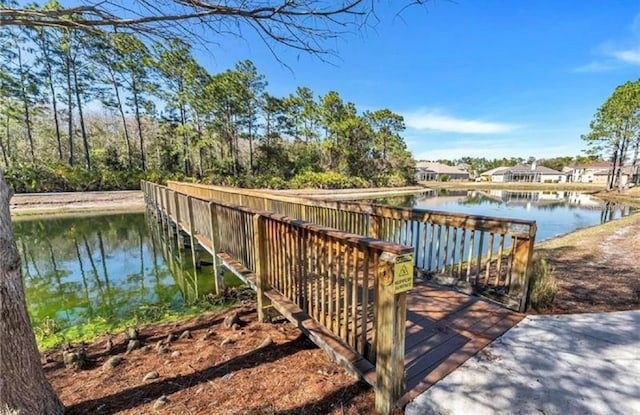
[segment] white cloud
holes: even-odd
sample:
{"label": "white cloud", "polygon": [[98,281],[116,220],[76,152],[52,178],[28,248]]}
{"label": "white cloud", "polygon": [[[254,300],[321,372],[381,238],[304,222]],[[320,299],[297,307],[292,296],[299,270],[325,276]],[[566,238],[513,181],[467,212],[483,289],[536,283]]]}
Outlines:
{"label": "white cloud", "polygon": [[612,51],[611,55],[618,60],[625,63],[635,65],[640,65],[640,44],[634,48],[624,50]]}
{"label": "white cloud", "polygon": [[518,126],[504,123],[488,122],[477,120],[460,118],[444,114],[438,111],[430,110],[421,110],[416,112],[404,114],[405,123],[410,128],[418,130],[426,130],[455,133],[476,134],[493,134],[510,132],[518,128]]}
{"label": "white cloud", "polygon": [[614,41],[605,41],[596,47],[595,53],[599,55],[599,59],[587,64],[573,68],[573,72],[595,73],[602,72],[618,68],[623,65],[636,65],[640,66],[640,12],[633,19],[630,29],[631,34],[626,36],[626,39]]}
{"label": "white cloud", "polygon": [[608,63],[597,61],[592,61],[591,63],[580,66],[573,69],[573,72],[584,73],[595,73],[604,72],[615,68],[615,65]]}

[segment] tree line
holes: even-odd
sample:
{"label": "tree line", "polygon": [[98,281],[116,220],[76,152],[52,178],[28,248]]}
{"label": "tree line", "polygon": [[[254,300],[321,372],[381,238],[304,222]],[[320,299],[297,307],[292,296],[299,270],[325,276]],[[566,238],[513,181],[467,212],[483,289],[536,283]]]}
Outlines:
{"label": "tree line", "polygon": [[248,59],[223,72],[211,74],[195,59],[188,43],[177,39],[151,43],[139,35],[114,31],[78,31],[35,26],[2,26],[0,31],[0,122],[0,162],[7,178],[17,191],[88,190],[103,188],[135,187],[141,177],[194,177],[215,183],[254,187],[361,187],[373,185],[401,185],[410,181],[413,161],[401,135],[405,127],[402,117],[387,109],[361,112],[333,90],[319,96],[304,86],[285,96],[274,96],[267,91],[268,81]]}

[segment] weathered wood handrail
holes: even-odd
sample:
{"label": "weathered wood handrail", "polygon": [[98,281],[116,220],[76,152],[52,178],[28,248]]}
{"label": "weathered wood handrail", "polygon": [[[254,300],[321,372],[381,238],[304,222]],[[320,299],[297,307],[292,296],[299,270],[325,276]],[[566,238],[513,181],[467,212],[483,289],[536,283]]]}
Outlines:
{"label": "weathered wood handrail", "polygon": [[396,207],[363,202],[327,201],[279,195],[257,190],[240,189],[170,181],[167,187],[208,200],[216,200],[279,213],[353,233],[414,247],[414,264],[418,273],[430,277],[435,277],[437,281],[463,287],[491,297],[511,308],[521,311],[527,310],[529,274],[537,228],[534,221],[452,213],[431,210]]}
{"label": "weathered wood handrail", "polygon": [[412,247],[370,238],[274,213],[191,194],[143,181],[141,185],[148,204],[176,223],[177,228],[189,234],[193,247],[196,242],[213,247],[213,254],[226,253],[254,273],[259,317],[262,321],[269,306],[269,292],[273,290],[287,298],[312,319],[375,365],[376,409],[385,414],[392,412],[394,404],[404,391],[404,352],[407,286],[399,286],[395,261],[411,261]]}

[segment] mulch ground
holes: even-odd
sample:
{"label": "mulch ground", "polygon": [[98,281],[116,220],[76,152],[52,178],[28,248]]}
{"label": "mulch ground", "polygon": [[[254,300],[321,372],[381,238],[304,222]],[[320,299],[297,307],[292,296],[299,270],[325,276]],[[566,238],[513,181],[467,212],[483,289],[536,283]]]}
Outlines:
{"label": "mulch ground", "polygon": [[[151,326],[140,330],[141,348],[126,353],[127,341],[122,333],[113,337],[114,346],[111,352],[105,352],[107,337],[102,338],[91,344],[85,345],[89,368],[76,370],[65,367],[61,351],[46,355],[44,367],[50,381],[71,414],[243,414],[248,415],[267,414],[276,415],[313,414],[374,414],[374,391],[367,385],[356,380],[339,366],[330,361],[327,356],[288,322],[258,323],[254,305],[248,304],[221,314],[209,314],[184,322]],[[234,311],[238,312],[241,319],[240,327],[227,328],[223,323],[225,317]],[[113,356],[120,356],[123,362],[112,368],[104,367],[105,362]],[[159,375],[156,379],[142,380],[145,376],[154,371]],[[187,330],[191,333],[191,338],[177,338]],[[168,335],[178,337],[167,342]]]}

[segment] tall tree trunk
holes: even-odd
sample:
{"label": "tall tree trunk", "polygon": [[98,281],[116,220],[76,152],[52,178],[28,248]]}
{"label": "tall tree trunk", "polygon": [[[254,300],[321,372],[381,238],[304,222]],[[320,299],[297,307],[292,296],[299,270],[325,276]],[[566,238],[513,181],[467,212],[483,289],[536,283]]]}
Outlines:
{"label": "tall tree trunk", "polygon": [[621,189],[623,186],[621,179],[622,174],[625,160],[627,156],[627,153],[629,144],[629,140],[626,135],[627,135],[627,130],[625,127],[625,135],[622,140],[620,151],[620,155],[618,158],[618,165],[616,170],[615,181],[615,188]]}
{"label": "tall tree trunk", "polygon": [[68,162],[70,166],[74,165],[73,125],[73,103],[72,94],[73,92],[71,78],[71,61],[70,50],[67,50],[65,54],[65,62],[67,90],[67,98],[68,120],[67,126],[68,132],[69,157]]}
{"label": "tall tree trunk", "polygon": [[20,90],[23,107],[25,124],[29,146],[30,150],[31,162],[35,162],[35,153],[32,130],[30,112],[30,105],[27,94],[25,85],[26,79],[25,71],[23,66],[21,48],[19,45],[17,48],[17,54],[20,76]]}
{"label": "tall tree trunk", "polygon": [[183,149],[184,167],[185,175],[190,177],[191,173],[191,165],[189,156],[188,152],[189,142],[188,135],[186,129],[186,111],[183,104],[180,104],[179,108],[183,142]]}
{"label": "tall tree trunk", "polygon": [[616,172],[616,167],[618,162],[619,154],[619,143],[615,143],[614,148],[612,162],[612,168],[610,174],[607,178],[607,185],[606,190],[609,191],[613,189]]}
{"label": "tall tree trunk", "polygon": [[639,136],[635,138],[634,148],[634,152],[632,162],[632,169],[631,167],[632,177],[629,179],[633,180],[633,182],[637,184],[639,179],[638,175],[640,171],[640,166],[638,162],[638,158],[640,154],[640,136]]}
{"label": "tall tree trunk", "polygon": [[131,143],[125,115],[121,99],[117,82],[114,71],[109,69],[110,76],[113,86],[115,92],[116,100],[123,127],[124,134],[127,151],[128,161],[128,165],[130,169],[133,167],[133,157]]}
{"label": "tall tree trunk", "polygon": [[198,175],[201,180],[204,175],[203,159],[204,157],[204,149],[202,145],[202,130],[201,126],[200,119],[197,113],[195,115],[196,126],[196,130],[198,146]]}
{"label": "tall tree trunk", "polygon": [[[7,148],[5,146],[4,141],[1,137],[0,140],[0,151],[1,151],[4,164],[5,168],[9,168],[9,161],[7,152]],[[6,134],[8,140],[9,130],[9,122],[10,120],[8,115],[7,114],[6,123]]]}
{"label": "tall tree trunk", "polygon": [[58,157],[59,161],[63,161],[62,147],[61,140],[61,136],[58,113],[57,108],[57,103],[56,94],[53,77],[53,69],[51,63],[51,59],[46,39],[43,39],[41,46],[45,63],[45,66],[48,83],[52,101],[52,105],[55,128]]}
{"label": "tall tree trunk", "polygon": [[27,311],[22,276],[21,261],[15,241],[10,215],[9,205],[11,194],[3,175],[0,170],[0,342],[0,414],[51,415],[62,415],[66,410],[46,378],[41,363],[31,323]]}
{"label": "tall tree trunk", "polygon": [[253,123],[251,120],[249,123],[249,170],[251,175],[255,174],[254,173],[253,149]]}
{"label": "tall tree trunk", "polygon": [[85,159],[85,163],[88,170],[91,170],[91,163],[90,156],[88,139],[84,121],[84,116],[82,107],[82,103],[78,80],[77,73],[77,69],[74,62],[72,62],[72,71],[74,83],[74,88],[78,110],[84,153]]}
{"label": "tall tree trunk", "polygon": [[265,135],[265,142],[267,146],[270,144],[271,126],[271,112],[267,111],[265,116],[266,120]]}
{"label": "tall tree trunk", "polygon": [[6,117],[5,131],[6,145],[6,164],[8,167],[12,158],[11,149],[11,142],[10,125],[10,121],[11,119],[9,114],[7,114]]}
{"label": "tall tree trunk", "polygon": [[58,116],[57,107],[57,100],[55,96],[55,90],[52,84],[50,84],[51,91],[52,95],[52,106],[54,119],[55,123],[56,139],[58,157],[59,161],[63,161],[62,144],[61,135]]}
{"label": "tall tree trunk", "polygon": [[144,146],[144,142],[141,123],[141,118],[139,106],[139,99],[136,81],[134,76],[132,76],[132,81],[131,85],[134,104],[134,108],[136,121],[140,152],[141,162],[141,167],[143,171],[146,171],[146,162]]}

